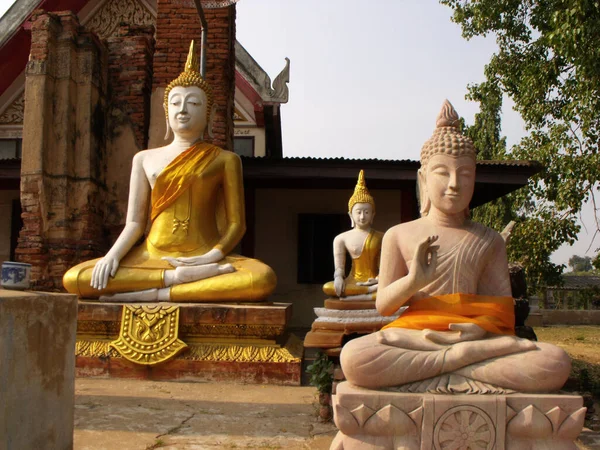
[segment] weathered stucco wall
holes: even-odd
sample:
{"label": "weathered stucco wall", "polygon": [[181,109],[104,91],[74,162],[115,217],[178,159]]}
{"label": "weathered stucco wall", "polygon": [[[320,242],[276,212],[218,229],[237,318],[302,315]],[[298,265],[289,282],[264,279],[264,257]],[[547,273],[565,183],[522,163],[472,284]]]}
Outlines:
{"label": "weathered stucco wall", "polygon": [[[321,214],[346,214],[348,201],[352,194],[352,190],[342,189],[338,190],[332,189],[321,190],[307,189],[256,189],[256,206],[255,257],[270,265],[277,273],[278,283],[275,293],[269,298],[272,301],[293,303],[293,314],[290,326],[308,328],[315,318],[313,308],[322,307],[326,296],[322,291],[322,284],[301,284],[297,283],[298,259],[298,214],[304,213]],[[401,190],[370,190],[376,202],[377,211],[374,223],[374,229],[384,232],[401,221]],[[329,248],[332,253],[333,242]],[[333,266],[330,273],[333,277]],[[350,229],[350,220],[347,227]]]}
{"label": "weathered stucco wall", "polygon": [[75,345],[76,334],[77,300],[75,295],[38,293],[0,290],[0,450],[36,449],[61,450],[71,449],[73,445]]}
{"label": "weathered stucco wall", "polygon": [[104,220],[103,210],[106,199],[105,161],[106,55],[104,47],[93,34],[82,29],[76,17],[70,12],[52,14],[39,11],[32,16],[32,41],[30,57],[26,71],[24,130],[21,173],[21,199],[23,224],[16,253],[19,260],[32,264],[32,282],[37,289],[62,289],[62,276],[67,269],[80,261],[97,256],[105,251]]}

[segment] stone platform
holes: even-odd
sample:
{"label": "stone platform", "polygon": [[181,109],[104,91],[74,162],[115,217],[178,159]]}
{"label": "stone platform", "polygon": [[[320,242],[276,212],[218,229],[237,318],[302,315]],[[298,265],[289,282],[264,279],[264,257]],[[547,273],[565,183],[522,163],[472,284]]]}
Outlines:
{"label": "stone platform", "polygon": [[[300,340],[286,333],[286,326],[291,316],[292,304],[276,303],[232,304],[163,303],[145,304],[113,304],[79,300],[76,352],[76,376],[130,378],[154,380],[229,381],[291,385],[300,385],[303,347]],[[129,311],[142,306],[146,309],[146,320],[133,323],[125,334],[121,329],[124,307]],[[153,345],[171,352],[170,356],[148,361],[144,351],[152,351]],[[129,347],[138,331],[143,338],[137,340],[137,347]],[[178,318],[169,318],[165,313],[155,311],[176,311]],[[130,314],[125,316],[126,325],[136,318]],[[150,339],[161,334],[164,338],[161,342]],[[148,330],[141,330],[147,325],[154,327],[151,334]]]}
{"label": "stone platform", "polygon": [[345,382],[338,385],[336,394],[333,398],[335,422],[340,431],[331,445],[331,450],[414,450],[471,449],[498,450],[576,450],[575,441],[582,430],[586,411],[581,397],[572,395],[541,394],[463,395],[446,395],[423,393],[401,393],[390,391],[377,391],[359,388]]}
{"label": "stone platform", "polygon": [[76,316],[77,300],[75,295],[24,291],[24,292],[0,289],[0,449],[73,449],[74,388],[74,351],[76,336]]}

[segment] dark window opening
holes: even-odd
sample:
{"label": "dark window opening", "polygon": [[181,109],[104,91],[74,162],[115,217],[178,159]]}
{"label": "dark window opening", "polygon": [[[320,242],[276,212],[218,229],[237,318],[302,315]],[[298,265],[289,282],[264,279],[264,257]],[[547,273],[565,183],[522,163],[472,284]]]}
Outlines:
{"label": "dark window opening", "polygon": [[16,199],[12,201],[11,225],[10,238],[10,260],[15,262],[15,251],[17,247],[19,234],[21,229],[23,226],[23,221],[21,215],[22,212],[20,199]]}
{"label": "dark window opening", "polygon": [[[333,254],[333,240],[339,234],[350,229],[349,217],[345,214],[298,214],[298,265],[297,282],[301,284],[320,284],[333,280],[334,267]],[[346,254],[346,274],[348,273],[351,265],[350,257]]]}
{"label": "dark window opening", "polygon": [[254,156],[254,152],[255,138],[252,136],[245,136],[241,137],[234,137],[234,152],[241,156],[247,156],[251,157]]}
{"label": "dark window opening", "polygon": [[21,159],[22,151],[22,139],[0,139],[0,160],[15,159]]}

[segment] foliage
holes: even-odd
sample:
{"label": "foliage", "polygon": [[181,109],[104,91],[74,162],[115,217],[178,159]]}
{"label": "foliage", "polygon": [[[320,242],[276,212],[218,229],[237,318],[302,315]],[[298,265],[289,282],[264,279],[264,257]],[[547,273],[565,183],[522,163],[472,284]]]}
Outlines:
{"label": "foliage", "polygon": [[600,252],[598,252],[592,261],[592,264],[595,270],[600,272]]}
{"label": "foliage", "polygon": [[319,352],[315,361],[315,362],[307,367],[306,372],[311,375],[309,381],[312,386],[315,386],[320,393],[331,393],[333,381],[333,364],[323,352]]}
{"label": "foliage", "polygon": [[[546,169],[531,179],[527,187],[515,193],[507,200],[510,213],[515,215],[518,221],[509,248],[509,258],[525,266],[530,285],[555,284],[563,267],[552,264],[548,258],[563,243],[573,244],[579,230],[577,217],[583,203],[591,198],[595,207],[594,193],[599,190],[600,168],[599,143],[600,129],[600,2],[589,0],[531,0],[526,2],[511,0],[439,0],[453,9],[453,20],[462,26],[463,36],[467,39],[494,34],[499,48],[485,68],[486,82],[469,87],[469,98],[481,102],[481,111],[475,130],[469,132],[489,154],[499,159],[538,160]],[[503,152],[503,143],[499,136],[501,93],[509,94],[530,133],[509,152]],[[508,205],[490,205],[503,212]],[[495,216],[488,210],[488,219]]]}
{"label": "foliage", "polygon": [[590,256],[582,257],[577,255],[573,255],[568,262],[568,266],[572,268],[572,272],[591,272],[593,268],[592,264],[592,260]]}

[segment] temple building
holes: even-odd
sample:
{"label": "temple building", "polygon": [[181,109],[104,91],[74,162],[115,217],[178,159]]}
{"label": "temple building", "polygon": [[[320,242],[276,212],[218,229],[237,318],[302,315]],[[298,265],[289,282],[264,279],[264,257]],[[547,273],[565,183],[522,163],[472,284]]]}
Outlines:
{"label": "temple building", "polygon": [[[61,277],[73,264],[104,254],[124,225],[132,157],[139,150],[164,145],[165,121],[162,102],[165,85],[176,76],[185,61],[190,40],[200,37],[200,22],[193,0],[17,0],[0,21],[0,232],[0,261],[11,259],[32,263],[32,280],[37,290],[62,290]],[[293,303],[292,327],[308,328],[314,318],[312,308],[323,303],[322,284],[331,279],[333,271],[331,244],[333,237],[350,226],[345,208],[361,168],[377,204],[376,228],[383,231],[397,223],[415,218],[418,213],[415,187],[418,161],[284,158],[281,130],[281,104],[288,102],[289,59],[273,81],[235,38],[236,5],[206,10],[208,25],[207,81],[211,84],[217,109],[213,143],[243,156],[247,232],[238,252],[261,259],[276,271],[279,283],[271,301]],[[541,167],[531,162],[489,161],[478,163],[476,195],[471,204],[472,208],[522,187]]]}

